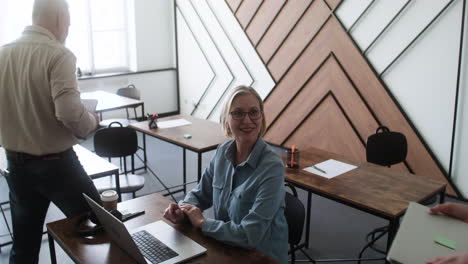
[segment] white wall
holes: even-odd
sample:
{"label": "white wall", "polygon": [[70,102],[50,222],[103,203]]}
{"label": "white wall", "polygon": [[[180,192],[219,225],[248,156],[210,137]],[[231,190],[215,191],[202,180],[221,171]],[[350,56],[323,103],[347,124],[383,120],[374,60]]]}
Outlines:
{"label": "white wall", "polygon": [[[460,188],[463,193],[465,198],[468,197],[468,140],[465,138],[468,133],[468,122],[467,118],[468,114],[468,88],[467,90],[468,82],[468,45],[463,45],[463,66],[461,72],[463,77],[461,81],[458,103],[459,101],[457,116],[457,125],[454,158],[453,179]],[[465,43],[468,36],[468,21],[465,21],[464,38]],[[466,9],[464,14],[468,14],[468,4]]]}
{"label": "white wall", "polygon": [[175,63],[174,48],[175,48],[174,37],[173,1],[163,0],[132,0],[134,11],[134,26],[132,34],[135,35],[134,51],[136,62],[136,70],[140,71],[147,70],[168,68],[175,67]]}

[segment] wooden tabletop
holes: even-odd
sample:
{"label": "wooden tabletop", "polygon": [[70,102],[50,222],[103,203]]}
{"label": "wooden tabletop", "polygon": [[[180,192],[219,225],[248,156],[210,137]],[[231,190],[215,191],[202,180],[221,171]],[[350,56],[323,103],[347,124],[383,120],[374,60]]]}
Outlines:
{"label": "wooden tabletop", "polygon": [[[116,245],[110,242],[109,239],[104,231],[100,232],[95,238],[91,239],[79,238],[73,231],[79,218],[79,216],[61,220],[47,224],[48,231],[74,261],[78,263],[136,263]],[[188,225],[175,225],[165,220],[163,220],[207,249],[207,253],[188,261],[188,263],[221,263],[225,264],[252,263],[277,263],[271,258],[256,250],[251,250],[234,247],[221,243],[213,239],[203,236],[201,232]],[[118,209],[121,210],[127,209],[132,212],[141,210],[145,210],[145,214],[125,222],[125,226],[130,230],[150,223],[154,221],[161,220],[165,209],[169,205],[170,201],[157,193],[118,203]]]}
{"label": "wooden tabletop", "polygon": [[[394,219],[400,217],[406,210],[410,201],[419,202],[426,200],[431,197],[444,190],[446,184],[393,168],[384,167],[365,162],[355,162],[337,154],[313,148],[300,151],[300,168],[296,169],[286,168],[286,180],[320,195],[352,205],[356,208],[365,210],[376,215],[389,219]],[[329,159],[333,159],[358,166],[358,168],[333,178],[329,179],[305,171],[302,169]]]}
{"label": "wooden tabletop", "polygon": [[[149,129],[148,125],[148,121],[139,122],[130,124],[129,127],[146,134],[172,143],[199,153],[214,149],[221,143],[227,140],[227,139],[224,135],[220,124],[210,121],[193,117],[189,115],[177,115],[158,119],[158,122],[163,121],[183,118],[184,119],[191,122],[193,124],[169,128],[165,128]],[[191,138],[185,138],[186,133],[187,134],[191,135]]]}
{"label": "wooden tabletop", "polygon": [[113,93],[102,91],[95,91],[93,92],[84,92],[80,94],[81,99],[96,99],[98,102],[96,109],[96,112],[102,112],[114,110],[123,108],[128,107],[141,105],[145,102],[142,101],[118,95]]}

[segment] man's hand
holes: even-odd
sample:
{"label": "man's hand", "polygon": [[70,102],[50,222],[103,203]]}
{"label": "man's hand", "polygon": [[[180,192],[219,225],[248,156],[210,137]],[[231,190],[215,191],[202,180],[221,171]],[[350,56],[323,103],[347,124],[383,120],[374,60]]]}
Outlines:
{"label": "man's hand", "polygon": [[197,207],[193,205],[189,204],[181,204],[180,207],[183,213],[188,216],[189,219],[193,226],[200,228],[202,227],[205,221],[205,219],[203,215],[202,214],[201,210]]}
{"label": "man's hand", "polygon": [[440,204],[430,209],[430,214],[441,214],[449,216],[463,221],[468,223],[468,205],[461,204],[457,203],[447,202],[449,203]]}
{"label": "man's hand", "polygon": [[185,218],[185,216],[181,209],[180,208],[176,203],[171,203],[166,209],[164,213],[164,218],[168,219],[170,221],[175,224],[179,224],[183,222]]}
{"label": "man's hand", "polygon": [[438,257],[428,261],[427,264],[468,264],[468,253],[456,253],[458,254],[453,254],[451,255]]}
{"label": "man's hand", "polygon": [[91,113],[94,117],[96,119],[97,125],[99,128],[100,119],[99,115],[97,113],[93,112],[94,113]]}

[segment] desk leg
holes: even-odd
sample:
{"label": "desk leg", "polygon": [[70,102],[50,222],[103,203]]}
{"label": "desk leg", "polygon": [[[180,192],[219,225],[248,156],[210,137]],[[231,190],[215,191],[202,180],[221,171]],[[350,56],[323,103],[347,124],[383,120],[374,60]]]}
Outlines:
{"label": "desk leg", "polygon": [[56,257],[54,244],[54,240],[52,236],[48,233],[48,238],[50,254],[51,263],[54,264],[58,263],[56,261]]}
{"label": "desk leg", "polygon": [[439,196],[440,200],[439,198],[439,203],[441,204],[445,202],[445,188],[440,192]]}
{"label": "desk leg", "polygon": [[186,175],[186,149],[184,148],[182,149],[183,153],[183,191],[185,195],[186,193],[186,182],[187,184]]}
{"label": "desk leg", "polygon": [[389,251],[394,238],[397,232],[399,224],[399,218],[391,220],[389,220],[388,234],[387,243],[387,248],[386,252],[388,253]]}
{"label": "desk leg", "polygon": [[[116,188],[118,195],[118,202],[121,202],[122,200],[121,195],[120,182],[119,171],[118,171],[114,174],[116,181]],[[126,162],[125,159],[124,162]],[[126,171],[126,168],[125,169]]]}
{"label": "desk leg", "polygon": [[201,170],[202,164],[202,154],[200,151],[198,154],[198,182],[200,182],[201,178],[201,172],[202,168]]}
{"label": "desk leg", "polygon": [[146,171],[147,167],[147,158],[146,143],[146,134],[144,133],[142,133],[143,137],[143,144],[144,160],[144,168]]}
{"label": "desk leg", "polygon": [[309,242],[310,228],[311,212],[311,208],[312,204],[311,205],[312,192],[310,191],[308,191],[307,208],[307,213],[306,222],[307,220],[306,227],[306,231],[305,246],[308,250],[309,246]]}

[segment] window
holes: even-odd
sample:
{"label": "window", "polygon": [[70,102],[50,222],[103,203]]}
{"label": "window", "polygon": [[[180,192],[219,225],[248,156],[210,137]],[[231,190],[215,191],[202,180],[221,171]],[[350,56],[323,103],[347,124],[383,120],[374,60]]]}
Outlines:
{"label": "window", "polygon": [[74,52],[77,57],[77,64],[83,72],[99,73],[117,71],[124,71],[129,69],[128,46],[128,38],[126,4],[126,0],[69,0],[70,10],[72,22],[68,39],[66,45]]}
{"label": "window", "polygon": [[[127,4],[128,0],[68,0],[71,17],[71,24],[67,40],[66,45],[77,56],[77,65],[84,74],[106,73],[110,72],[125,71],[129,70],[129,39],[127,13]],[[0,0],[0,45],[10,42],[18,37],[21,33],[25,26],[31,24],[31,17],[33,0]]]}

